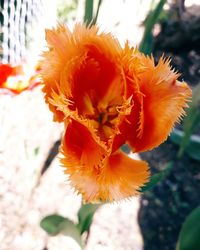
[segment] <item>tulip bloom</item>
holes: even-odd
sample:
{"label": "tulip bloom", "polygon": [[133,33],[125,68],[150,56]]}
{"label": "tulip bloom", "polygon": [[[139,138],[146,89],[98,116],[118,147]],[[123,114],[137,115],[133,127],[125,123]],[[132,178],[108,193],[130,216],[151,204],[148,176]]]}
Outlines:
{"label": "tulip bloom", "polygon": [[97,201],[115,201],[138,194],[140,189],[149,179],[149,169],[147,162],[131,159],[119,149],[124,143],[128,143],[134,152],[139,152],[152,149],[162,143],[167,137],[174,125],[184,113],[184,109],[187,105],[187,101],[191,95],[191,91],[187,84],[176,79],[180,76],[169,67],[169,60],[162,58],[156,66],[152,58],[146,57],[136,49],[129,47],[128,42],[123,49],[117,40],[109,33],[100,33],[96,26],[88,28],[77,24],[72,33],[67,27],[60,25],[55,29],[46,31],[46,39],[50,50],[43,53],[42,69],[41,73],[44,86],[45,99],[54,115],[54,121],[65,122],[65,133],[63,137],[61,148],[62,157],[61,162],[64,167],[72,186],[83,195],[84,200],[88,202]]}

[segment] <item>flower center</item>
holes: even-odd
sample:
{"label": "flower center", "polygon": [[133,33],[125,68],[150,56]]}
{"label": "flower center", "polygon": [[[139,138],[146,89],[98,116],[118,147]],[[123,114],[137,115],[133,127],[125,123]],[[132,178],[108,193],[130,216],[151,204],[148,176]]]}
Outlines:
{"label": "flower center", "polygon": [[99,111],[100,110],[96,109],[95,115],[91,118],[96,121],[97,129],[101,137],[101,139],[105,140],[111,137],[116,129],[119,119],[119,112],[118,112],[116,107],[115,106],[109,107],[102,111],[103,110]]}
{"label": "flower center", "polygon": [[88,94],[84,94],[86,95],[83,95],[83,103],[81,113],[84,118],[91,120],[93,125],[97,132],[100,136],[102,140],[106,141],[109,138],[117,133],[119,133],[119,125],[121,121],[122,116],[125,116],[130,114],[133,105],[131,101],[132,96],[122,103],[124,104],[121,103],[122,99],[120,100],[118,99],[114,100],[114,99],[110,100],[110,103],[104,102],[106,101],[99,102]]}
{"label": "flower center", "polygon": [[106,124],[112,124],[115,118],[116,119],[118,116],[118,114],[117,109],[115,112],[111,112],[107,111],[103,112],[100,112],[98,115],[97,122],[98,120],[99,124],[103,125]]}

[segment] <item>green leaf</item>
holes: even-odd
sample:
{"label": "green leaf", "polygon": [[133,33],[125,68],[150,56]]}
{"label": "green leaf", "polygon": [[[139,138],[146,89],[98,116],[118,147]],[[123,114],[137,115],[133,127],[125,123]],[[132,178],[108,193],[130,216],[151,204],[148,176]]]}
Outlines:
{"label": "green leaf", "polygon": [[84,22],[86,25],[87,27],[90,23],[91,24],[93,17],[93,0],[85,0],[85,11]]}
{"label": "green leaf", "polygon": [[187,115],[183,120],[183,129],[185,134],[184,135],[181,141],[180,148],[178,154],[179,157],[181,157],[189,143],[190,139],[190,137],[197,127],[199,126],[200,122],[199,101],[200,103],[200,83],[199,83],[193,92],[192,102],[190,103],[189,108],[187,111]]}
{"label": "green leaf", "polygon": [[64,217],[56,214],[54,214],[44,217],[40,223],[41,228],[45,230],[48,234],[54,236],[60,233],[60,226],[63,222],[65,219]]}
{"label": "green leaf", "polygon": [[101,4],[102,4],[102,0],[99,0],[98,3],[97,7],[96,14],[92,22],[92,25],[95,25],[97,21],[98,16]]}
{"label": "green leaf", "polygon": [[198,85],[194,88],[193,93],[192,101],[193,105],[197,107],[199,105],[200,99],[200,83],[198,83]]}
{"label": "green leaf", "polygon": [[173,162],[169,162],[168,164],[167,162],[165,169],[156,174],[153,175],[148,183],[143,187],[141,189],[142,192],[146,191],[152,188],[158,183],[166,178],[169,174],[173,166]]}
{"label": "green leaf", "polygon": [[86,231],[88,232],[92,222],[93,216],[97,209],[99,208],[100,204],[83,204],[79,210],[78,215],[79,222],[78,226],[80,230],[81,234],[82,234]]}
{"label": "green leaf", "polygon": [[[196,135],[192,135],[189,140],[189,142],[186,147],[185,150],[186,153],[193,159],[200,161],[200,137]],[[180,146],[183,138],[184,136],[184,132],[177,129],[175,129],[171,132],[170,137],[171,141],[176,144]]]}
{"label": "green leaf", "polygon": [[178,244],[177,245],[176,250],[199,250],[200,248],[200,206],[198,207],[192,211],[186,219],[182,226],[179,236]]}
{"label": "green leaf", "polygon": [[175,144],[180,146],[182,138],[183,138],[184,134],[184,132],[179,130],[175,128],[174,128],[172,132],[170,133],[170,137],[169,137],[171,141]]}
{"label": "green leaf", "polygon": [[75,240],[81,247],[82,249],[83,245],[80,232],[77,226],[70,220],[69,219],[62,216],[56,214],[52,214],[42,219],[40,225],[49,235],[54,236],[59,234],[60,233],[65,234],[63,235],[69,236]]}
{"label": "green leaf", "polygon": [[70,220],[66,218],[65,219],[62,223],[61,222],[60,229],[62,234],[68,236],[69,236],[75,240],[81,247],[81,248],[83,247],[83,243],[81,238],[81,234],[78,227]]}
{"label": "green leaf", "polygon": [[156,6],[154,10],[149,13],[146,20],[145,21],[145,29],[142,40],[140,43],[140,45],[139,50],[144,53],[146,54],[150,54],[152,52],[153,44],[153,38],[152,31],[163,9],[164,3],[165,5],[166,0],[160,0],[158,4]]}
{"label": "green leaf", "polygon": [[191,107],[188,111],[187,116],[184,120],[184,125],[183,127],[184,131],[184,135],[181,141],[178,155],[180,158],[183,154],[190,141],[190,138],[192,134],[198,126],[200,123],[200,114],[197,108],[198,107]]}

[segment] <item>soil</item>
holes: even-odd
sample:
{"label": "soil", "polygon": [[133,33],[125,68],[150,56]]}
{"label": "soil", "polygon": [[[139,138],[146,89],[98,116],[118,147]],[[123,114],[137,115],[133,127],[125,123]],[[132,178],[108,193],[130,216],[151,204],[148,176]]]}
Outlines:
{"label": "soil", "polygon": [[[144,241],[144,250],[171,250],[175,249],[182,223],[190,212],[199,205],[200,199],[200,162],[191,159],[185,154],[181,159],[177,159],[178,147],[171,142],[169,137],[167,141],[157,148],[149,152],[142,153],[141,158],[147,161],[151,167],[152,174],[156,173],[165,168],[166,164],[170,161],[173,161],[173,167],[169,175],[152,189],[145,192],[142,197],[141,203],[141,207],[138,218]],[[165,44],[161,41],[165,41],[177,33],[177,23],[173,26],[173,21],[170,22],[161,27],[162,32],[155,38],[155,45],[153,55],[158,59],[163,53],[167,56],[171,57],[172,61],[172,65],[177,70],[182,73],[181,79],[187,82],[192,87],[200,82],[200,50],[195,41],[193,44],[192,39],[188,47],[183,43],[179,43],[179,46],[170,46],[173,44],[167,43]],[[200,26],[200,18],[199,20],[199,28]],[[198,128],[198,135],[200,130]]]}
{"label": "soil", "polygon": [[150,164],[151,168],[152,174],[157,172],[163,169],[168,161],[173,161],[173,167],[168,177],[157,185],[151,190],[144,192],[141,202],[141,208],[139,214],[139,222],[144,240],[144,250],[170,250],[175,249],[175,247],[182,224],[186,217],[193,209],[199,205],[200,197],[200,163],[191,159],[185,154],[181,160],[177,159],[178,146],[175,146],[169,139],[163,144],[150,152],[148,152],[141,154],[141,158],[146,160]]}
{"label": "soil", "polygon": [[180,18],[175,8],[173,7],[171,8],[168,21],[164,20],[161,23],[161,31],[154,39],[154,47],[153,54],[157,61],[164,54],[165,57],[170,57],[172,67],[177,71],[181,73],[180,79],[185,81],[192,86],[197,85],[200,81],[200,46],[199,48],[200,40],[200,5],[194,5],[182,12]]}

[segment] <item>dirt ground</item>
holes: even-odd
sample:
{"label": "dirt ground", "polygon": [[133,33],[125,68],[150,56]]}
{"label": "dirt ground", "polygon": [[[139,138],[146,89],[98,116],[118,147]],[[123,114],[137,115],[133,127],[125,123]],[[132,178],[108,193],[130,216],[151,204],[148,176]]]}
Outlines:
{"label": "dirt ground", "polygon": [[169,161],[173,161],[173,166],[169,175],[166,179],[162,181],[151,190],[144,192],[141,202],[141,207],[139,213],[139,221],[144,239],[144,250],[168,250],[175,249],[181,227],[186,217],[193,209],[199,205],[200,197],[200,166],[199,162],[191,159],[185,154],[181,161],[176,156],[179,148],[168,139],[168,141],[152,151],[141,154],[142,158],[150,163],[152,172],[156,173],[164,168]]}

